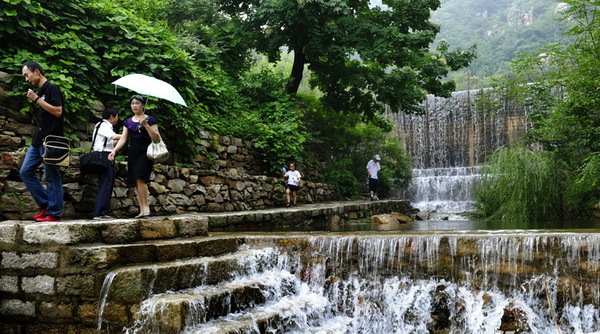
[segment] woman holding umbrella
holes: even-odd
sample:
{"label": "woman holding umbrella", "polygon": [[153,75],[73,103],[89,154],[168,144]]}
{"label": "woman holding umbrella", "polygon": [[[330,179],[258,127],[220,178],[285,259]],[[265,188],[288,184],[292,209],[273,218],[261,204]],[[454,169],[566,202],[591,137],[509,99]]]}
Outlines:
{"label": "woman holding umbrella", "polygon": [[122,136],[112,151],[109,155],[108,159],[113,161],[117,153],[126,145],[128,140],[131,139],[131,144],[129,149],[128,164],[128,173],[127,182],[130,186],[134,184],[140,212],[135,218],[144,218],[150,216],[150,209],[148,199],[148,184],[153,166],[153,161],[149,160],[146,155],[147,149],[153,140],[157,141],[160,139],[157,118],[144,114],[145,104],[142,95],[133,95],[130,100],[130,107],[134,114],[131,118],[126,119],[123,124],[123,129]]}

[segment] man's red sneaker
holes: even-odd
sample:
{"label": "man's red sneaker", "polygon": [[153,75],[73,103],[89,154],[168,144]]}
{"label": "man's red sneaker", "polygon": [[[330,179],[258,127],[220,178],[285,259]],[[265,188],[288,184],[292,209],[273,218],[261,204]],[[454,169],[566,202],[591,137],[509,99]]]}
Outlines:
{"label": "man's red sneaker", "polygon": [[36,220],[45,216],[46,210],[44,209],[43,208],[40,212],[32,217],[35,221]]}
{"label": "man's red sneaker", "polygon": [[60,218],[50,215],[46,215],[46,216],[36,219],[37,222],[61,222]]}

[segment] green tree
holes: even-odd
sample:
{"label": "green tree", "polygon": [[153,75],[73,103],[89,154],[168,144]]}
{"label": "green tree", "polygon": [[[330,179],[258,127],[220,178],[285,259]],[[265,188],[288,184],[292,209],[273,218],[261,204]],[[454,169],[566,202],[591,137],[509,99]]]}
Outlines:
{"label": "green tree", "polygon": [[352,198],[359,194],[359,190],[364,189],[367,177],[366,170],[366,165],[375,153],[381,155],[383,170],[379,175],[380,183],[380,197],[389,197],[395,195],[394,191],[406,187],[412,178],[412,164],[392,126],[388,121],[380,117],[376,118],[377,122],[363,123],[359,114],[352,114],[345,117],[340,112],[322,105],[320,101],[313,97],[302,95],[307,120],[306,125],[308,132],[315,134],[306,140],[305,146],[308,152],[305,160],[311,162],[321,170],[320,181],[336,184],[339,192],[345,197]]}
{"label": "green tree", "polygon": [[6,72],[15,74],[11,80],[12,90],[10,94],[21,96],[27,85],[19,74],[25,61],[36,60],[46,68],[48,78],[56,83],[63,89],[67,105],[66,121],[72,125],[78,120],[87,121],[93,112],[89,105],[97,100],[126,112],[128,103],[125,89],[119,89],[119,95],[115,95],[115,87],[110,83],[123,75],[136,72],[155,76],[171,83],[178,88],[191,108],[178,107],[169,102],[156,100],[148,107],[161,112],[157,113],[162,125],[172,130],[171,134],[166,136],[167,142],[176,132],[183,140],[171,142],[171,146],[194,146],[197,129],[200,123],[199,110],[204,110],[206,106],[195,97],[202,93],[204,101],[210,101],[217,94],[211,87],[213,75],[207,71],[200,71],[194,64],[190,55],[176,45],[175,36],[160,24],[151,24],[109,1],[91,2],[86,1],[52,2],[27,1],[3,1],[0,13],[0,69]]}
{"label": "green tree", "polygon": [[125,8],[130,8],[147,20],[163,22],[177,34],[178,45],[192,54],[197,59],[209,59],[214,66],[219,66],[231,76],[238,78],[252,66],[252,35],[245,31],[235,18],[230,17],[221,12],[218,3],[212,0],[192,0],[184,1],[162,0],[118,0]]}
{"label": "green tree", "polygon": [[[600,197],[596,186],[599,182],[600,168],[600,140],[600,99],[598,95],[600,79],[597,73],[597,64],[600,54],[600,4],[596,1],[583,1],[567,0],[568,9],[564,13],[564,21],[570,28],[567,33],[575,38],[575,42],[565,47],[558,45],[548,45],[534,53],[522,54],[514,63],[514,75],[500,83],[496,90],[508,92],[511,97],[529,108],[533,126],[527,135],[531,143],[537,143],[544,151],[519,154],[522,164],[511,163],[515,169],[510,172],[500,169],[503,164],[499,158],[490,162],[491,182],[484,183],[477,203],[486,216],[513,219],[518,216],[533,219],[553,219],[578,216],[588,212]],[[537,199],[533,205],[543,210],[549,205],[560,211],[561,215],[533,216],[526,213],[524,208],[506,211],[506,205],[497,202],[510,203],[514,201],[507,195],[494,199],[487,195],[497,180],[512,193],[523,193],[527,191],[529,197]],[[550,167],[541,179],[533,180],[527,169],[529,165]],[[519,165],[523,166],[520,171],[516,170]],[[499,192],[494,188],[494,197]],[[531,183],[537,187],[528,188]],[[537,161],[547,161],[543,165]]]}
{"label": "green tree", "polygon": [[429,22],[430,12],[440,6],[439,0],[415,1],[410,2],[394,0],[384,1],[385,9],[378,6],[370,7],[369,0],[305,0],[289,1],[285,0],[267,1],[219,0],[223,10],[233,18],[237,19],[244,29],[255,34],[257,51],[266,53],[272,61],[279,58],[283,47],[295,55],[287,91],[292,94],[297,92],[306,64],[311,72],[311,84],[323,93],[322,101],[324,105],[346,113],[360,113],[370,120],[382,110],[381,104],[391,105],[392,109],[413,112],[420,111],[420,102],[430,93],[447,97],[454,89],[454,83],[441,81],[449,72],[466,66],[473,57],[473,50],[461,51],[450,51],[447,43],[440,43],[436,52],[430,52],[429,47],[440,27]]}
{"label": "green tree", "polygon": [[574,174],[570,173],[567,165],[554,154],[548,151],[536,152],[524,147],[503,147],[492,155],[482,171],[481,185],[476,190],[475,194],[477,201],[475,205],[480,216],[492,220],[502,220],[506,222],[521,223],[551,221],[559,221],[571,216],[574,211],[572,205],[577,199],[574,178]]}

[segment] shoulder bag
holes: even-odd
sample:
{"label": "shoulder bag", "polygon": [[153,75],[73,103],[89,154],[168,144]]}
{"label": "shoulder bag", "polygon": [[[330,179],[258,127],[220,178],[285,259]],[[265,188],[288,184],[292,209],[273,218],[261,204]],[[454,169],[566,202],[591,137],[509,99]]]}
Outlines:
{"label": "shoulder bag", "polygon": [[105,139],[102,151],[93,151],[93,147],[97,136],[97,133],[102,122],[101,120],[96,126],[92,142],[92,146],[89,152],[81,156],[80,165],[80,169],[83,174],[97,174],[101,173],[110,167],[110,161],[104,156],[103,151],[106,145],[108,138]]}
{"label": "shoulder bag", "polygon": [[70,140],[65,137],[53,135],[49,135],[44,138],[43,145],[44,150],[43,157],[43,162],[46,164],[61,166],[68,166],[70,162]]}

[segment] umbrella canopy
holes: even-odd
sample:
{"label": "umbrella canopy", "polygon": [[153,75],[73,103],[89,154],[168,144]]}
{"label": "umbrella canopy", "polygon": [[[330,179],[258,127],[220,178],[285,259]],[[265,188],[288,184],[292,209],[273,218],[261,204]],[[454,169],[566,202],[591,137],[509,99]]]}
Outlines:
{"label": "umbrella canopy", "polygon": [[140,94],[160,98],[183,105],[187,107],[187,105],[178,91],[173,86],[166,82],[147,75],[139,74],[129,74],[111,83],[132,90]]}

